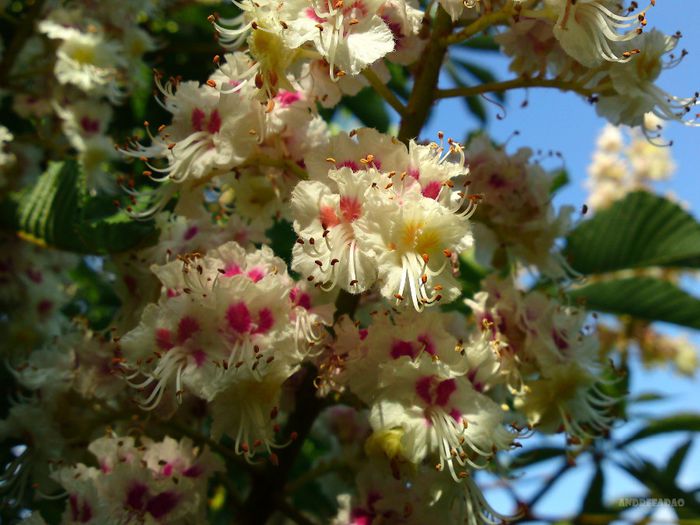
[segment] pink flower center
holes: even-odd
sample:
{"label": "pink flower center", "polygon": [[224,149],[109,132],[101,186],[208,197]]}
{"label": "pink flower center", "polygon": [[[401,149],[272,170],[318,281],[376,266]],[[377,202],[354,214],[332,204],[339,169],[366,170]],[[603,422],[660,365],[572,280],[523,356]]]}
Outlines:
{"label": "pink flower center", "polygon": [[454,379],[449,379],[441,381],[435,376],[425,376],[420,378],[416,381],[415,388],[416,393],[425,403],[431,407],[436,406],[445,408],[449,402],[451,396],[458,389]]}
{"label": "pink flower center", "polygon": [[206,361],[206,356],[207,358],[206,352],[200,349],[196,349],[191,355],[194,360],[197,367],[201,367]]}
{"label": "pink flower center", "polygon": [[188,241],[195,237],[199,231],[199,229],[197,226],[193,225],[188,228],[185,233],[183,237],[185,241]]}
{"label": "pink flower center", "polygon": [[230,263],[232,264],[227,265],[225,269],[224,270],[223,276],[227,277],[231,277],[242,273],[242,269],[239,265],[235,263]]}
{"label": "pink flower center", "polygon": [[361,216],[362,208],[361,203],[356,198],[345,196],[341,196],[339,204],[340,210],[344,220],[347,222],[353,222]]}
{"label": "pink flower center", "polygon": [[321,23],[324,21],[321,17],[319,17],[314,9],[315,8],[309,7],[304,12],[308,18],[312,19],[316,22]]}
{"label": "pink flower center", "polygon": [[419,355],[421,351],[424,351],[431,355],[435,355],[436,351],[434,343],[428,334],[422,334],[417,337],[416,342],[395,339],[392,343],[390,354],[393,359],[397,359],[403,356],[406,356],[415,359]]}
{"label": "pink flower center", "polygon": [[27,276],[33,283],[40,284],[43,280],[43,276],[41,272],[30,268],[25,271]]}
{"label": "pink flower center", "polygon": [[99,130],[100,125],[98,120],[92,119],[86,116],[83,116],[80,121],[81,127],[86,134],[91,135],[97,133]]}
{"label": "pink flower center", "polygon": [[260,281],[265,275],[264,269],[263,269],[259,267],[255,267],[253,268],[247,272],[247,275],[251,281],[256,282]]}
{"label": "pink flower center", "polygon": [[353,172],[359,171],[360,169],[359,165],[355,162],[351,160],[346,160],[339,163],[336,163],[336,167],[339,168],[346,167],[350,168]]}
{"label": "pink flower center", "polygon": [[240,334],[249,332],[251,327],[252,321],[250,313],[244,302],[238,302],[229,306],[226,313],[226,316],[230,329],[236,333]]}
{"label": "pink flower center", "polygon": [[258,313],[258,324],[257,328],[253,333],[266,333],[271,329],[274,324],[274,317],[269,309],[263,307]]}
{"label": "pink flower center", "polygon": [[320,211],[320,220],[321,224],[324,229],[328,229],[339,224],[340,220],[336,214],[335,210],[329,206],[321,206]]}
{"label": "pink flower center", "polygon": [[281,107],[287,107],[300,100],[302,95],[298,92],[293,92],[282,90],[280,90],[276,97],[277,102],[279,103]]}
{"label": "pink flower center", "polygon": [[307,310],[311,310],[311,297],[306,292],[302,292],[298,287],[295,287],[290,290],[289,297],[291,302],[296,306],[300,306]]}
{"label": "pink flower center", "polygon": [[71,494],[69,498],[69,503],[71,511],[71,515],[74,522],[83,523],[89,522],[92,518],[92,510],[90,506],[87,501],[83,501],[81,506],[77,495]]}
{"label": "pink flower center", "polygon": [[229,326],[232,331],[237,334],[249,333],[250,335],[267,333],[274,325],[275,320],[271,310],[267,308],[261,308],[257,314],[257,323],[254,323],[253,317],[250,311],[244,302],[238,302],[229,306],[226,313],[226,317]]}
{"label": "pink flower center", "polygon": [[177,504],[180,498],[177,494],[171,491],[165,491],[148,500],[146,507],[146,511],[150,513],[155,519],[160,519],[172,511]]}
{"label": "pink flower center", "polygon": [[415,358],[415,353],[412,342],[400,340],[395,340],[392,344],[390,354],[393,359],[397,359],[403,356],[407,356],[411,358]]}
{"label": "pink flower center", "polygon": [[177,341],[180,345],[184,343],[200,330],[200,326],[196,319],[190,316],[185,316],[179,321],[178,328]]}
{"label": "pink flower center", "polygon": [[172,334],[170,330],[163,328],[161,328],[156,330],[155,338],[157,347],[165,351],[172,349],[174,345],[172,341]]}
{"label": "pink flower center", "polygon": [[206,131],[211,134],[219,133],[221,127],[222,121],[219,113],[216,109],[211,112],[208,119],[206,114],[201,108],[194,108],[191,114],[191,120],[192,128],[196,131]]}
{"label": "pink flower center", "polygon": [[432,181],[423,188],[421,193],[424,197],[429,198],[435,200],[438,196],[441,188],[441,184],[437,181]]}

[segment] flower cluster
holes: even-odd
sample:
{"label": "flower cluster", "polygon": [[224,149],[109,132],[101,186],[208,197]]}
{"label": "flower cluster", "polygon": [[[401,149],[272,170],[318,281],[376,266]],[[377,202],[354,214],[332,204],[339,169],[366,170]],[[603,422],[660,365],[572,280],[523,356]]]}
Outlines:
{"label": "flower cluster", "polygon": [[669,94],[655,84],[662,71],[677,66],[688,51],[674,52],[681,37],[680,33],[667,35],[655,29],[643,33],[643,29],[647,24],[646,15],[654,0],[644,10],[636,11],[636,1],[628,8],[613,0],[546,0],[540,9],[521,9],[521,18],[496,38],[506,54],[512,58],[511,69],[520,74],[529,76],[550,74],[555,79],[575,84],[579,92],[593,96],[598,113],[615,125],[642,126],[645,114],[650,112],[663,120],[676,121],[695,126],[697,121],[692,109],[699,104],[698,94],[688,97],[678,97]]}
{"label": "flower cluster", "polygon": [[87,448],[96,457],[99,468],[79,464],[58,469],[51,475],[67,493],[68,501],[62,522],[91,524],[115,522],[124,523],[188,523],[205,520],[207,479],[213,474],[223,470],[223,462],[207,449],[201,450],[185,438],[179,442],[167,437],[158,443],[143,437],[138,446],[133,438],[111,435],[94,440]]}
{"label": "flower cluster", "polygon": [[298,236],[292,268],[327,290],[337,286],[352,293],[362,293],[378,282],[383,296],[399,304],[407,303],[419,311],[442,300],[451,302],[460,292],[452,273],[452,254],[460,253],[472,244],[467,218],[474,212],[476,198],[468,194],[464,182],[459,190],[454,189],[466,172],[462,147],[451,140],[447,149],[437,144],[419,145],[412,141],[407,147],[368,128],[352,132],[352,137],[341,134],[333,137],[328,145],[306,158],[310,180],[300,182],[294,189],[291,200],[295,231]]}
{"label": "flower cluster", "polygon": [[[587,182],[590,192],[587,202],[592,209],[603,209],[632,191],[643,190],[650,190],[652,184],[669,179],[676,169],[668,147],[661,147],[657,144],[648,140],[648,136],[653,136],[656,141],[660,140],[662,128],[661,121],[652,114],[646,114],[645,118],[643,132],[635,129],[628,129],[625,134],[622,129],[609,125],[602,130],[597,143],[597,150],[594,154],[589,169],[589,178]],[[628,144],[625,144],[625,135],[629,137]]]}
{"label": "flower cluster", "polygon": [[204,256],[195,253],[187,254],[174,261],[152,269],[162,283],[161,299],[144,308],[139,325],[119,339],[120,362],[127,371],[126,380],[144,394],[140,402],[144,409],[156,408],[169,390],[167,399],[179,401],[191,395],[209,402],[213,418],[212,435],[218,437],[225,433],[234,438],[236,451],[251,456],[256,453],[255,446],[263,446],[271,453],[282,384],[298,369],[308,350],[309,345],[318,339],[317,330],[324,321],[327,308],[316,308],[304,287],[295,284],[287,275],[284,263],[267,248],[248,253],[235,242],[229,242],[210,251]]}
{"label": "flower cluster", "polygon": [[[203,523],[220,511],[259,512],[262,521],[289,508],[284,492],[306,484],[313,473],[336,476],[320,490],[333,507],[324,522],[352,525],[387,523],[498,523],[509,518],[490,507],[477,482],[485,469],[503,473],[508,457],[534,433],[563,434],[568,446],[584,447],[608,433],[619,414],[620,380],[605,358],[619,334],[600,326],[568,293],[573,272],[560,252],[572,224],[573,207],[552,204],[561,176],[525,146],[512,152],[483,133],[471,133],[463,144],[439,134],[435,143],[409,134],[426,123],[421,111],[450,89],[438,89],[439,67],[450,45],[502,24],[496,39],[518,76],[492,90],[542,85],[570,89],[590,97],[612,125],[603,132],[593,164],[591,208],[601,209],[625,192],[668,177],[674,168],[667,149],[656,148],[662,120],[692,123],[697,97],[675,99],[653,84],[662,70],[683,58],[670,56],[680,37],[644,30],[647,10],[627,9],[609,0],[441,0],[426,6],[412,0],[239,0],[229,7],[234,16],[201,17],[205,30],[216,34],[203,60],[187,37],[168,36],[203,2],[28,2],[36,35],[17,29],[0,62],[2,108],[19,118],[0,126],[0,222],[17,236],[3,234],[0,261],[0,325],[10,401],[0,417],[0,437],[9,453],[0,476],[0,503],[20,516],[42,499],[64,499],[61,523],[176,524]],[[403,121],[398,134],[357,126],[343,111],[367,95],[385,98]],[[630,331],[650,361],[671,356],[686,371],[694,367],[688,347],[662,338],[643,324]],[[75,182],[39,175],[48,161],[72,163]],[[144,102],[146,63],[168,71],[155,73],[155,102]],[[634,127],[626,147],[617,123]],[[36,510],[26,523],[44,522]],[[294,482],[299,467],[313,469]],[[246,503],[235,497],[245,485]]]}

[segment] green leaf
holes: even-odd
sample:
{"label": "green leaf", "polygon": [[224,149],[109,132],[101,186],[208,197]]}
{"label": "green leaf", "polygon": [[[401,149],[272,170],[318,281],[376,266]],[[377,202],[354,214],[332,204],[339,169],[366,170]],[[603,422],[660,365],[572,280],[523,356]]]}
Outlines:
{"label": "green leaf", "polygon": [[156,232],[154,221],[142,221],[134,220],[125,211],[120,211],[106,218],[94,221],[83,221],[78,228],[83,244],[81,251],[98,254],[117,253],[129,250],[142,243],[147,239],[154,236]]}
{"label": "green leaf", "polygon": [[567,169],[562,169],[555,174],[552,180],[549,190],[550,194],[554,194],[560,189],[565,186],[570,182],[570,178]]}
{"label": "green leaf", "polygon": [[459,43],[459,46],[468,48],[476,50],[487,51],[500,51],[500,45],[496,43],[492,36],[488,35],[480,35],[473,37],[470,39]]}
{"label": "green leaf", "polygon": [[[476,117],[482,125],[488,121],[488,114],[484,106],[479,97],[473,96],[462,98],[466,106],[467,111]],[[452,63],[448,63],[446,69],[450,77],[458,87],[465,87],[467,86]]]}
{"label": "green leaf", "polygon": [[347,108],[366,126],[374,128],[383,133],[387,132],[390,124],[390,118],[383,100],[373,89],[368,87],[359,92],[356,96],[343,98],[343,104]]}
{"label": "green leaf", "polygon": [[71,301],[62,309],[63,313],[69,317],[81,316],[85,318],[93,330],[105,330],[114,316],[121,303],[114,291],[112,285],[105,279],[103,274],[96,272],[83,261],[77,267],[68,273],[76,289]]}
{"label": "green leaf", "polygon": [[2,225],[17,231],[21,237],[36,243],[78,253],[103,254],[125,251],[143,242],[155,233],[154,221],[136,221],[130,218],[126,212],[114,209],[108,200],[99,198],[89,199],[85,188],[85,178],[79,165],[74,159],[62,162],[52,162],[31,188],[13,196],[2,205]]}
{"label": "green leaf", "polygon": [[678,502],[674,509],[679,518],[691,520],[690,523],[696,523],[700,515],[700,506],[695,495],[691,492],[686,491],[679,487],[674,477],[670,476],[668,472],[660,469],[650,462],[644,459],[631,457],[626,463],[616,463],[621,468],[639,480],[649,491],[651,497],[667,499]]}
{"label": "green leaf", "polygon": [[566,449],[559,447],[552,447],[545,446],[534,449],[525,451],[515,456],[512,461],[513,468],[521,468],[552,459],[563,457],[566,453]]}
{"label": "green leaf", "polygon": [[650,421],[645,427],[627,438],[618,444],[619,447],[623,447],[633,442],[650,437],[671,432],[684,431],[696,432],[700,430],[700,414],[688,413],[681,413],[668,417]]}
{"label": "green leaf", "polygon": [[588,309],[619,315],[629,315],[636,318],[651,321],[663,321],[700,330],[700,299],[694,297],[670,282],[648,277],[632,277],[618,280],[597,282],[568,292],[573,299],[582,301]]}
{"label": "green leaf", "polygon": [[290,222],[283,220],[275,222],[266,232],[267,237],[271,240],[270,245],[274,253],[285,261],[289,267],[291,265],[292,249],[297,237]]}
{"label": "green leaf", "polygon": [[483,103],[480,98],[475,96],[465,97],[465,102],[470,113],[476,117],[480,122],[482,124],[486,124],[488,120],[488,114]]}
{"label": "green leaf", "polygon": [[678,475],[689,450],[694,440],[690,438],[678,448],[674,452],[667,462],[666,471],[667,475],[672,479],[675,479]]}
{"label": "green leaf", "polygon": [[629,403],[641,403],[658,401],[663,400],[667,398],[667,396],[663,394],[654,392],[644,392],[646,393],[641,393],[629,399]]}
{"label": "green leaf", "polygon": [[[470,62],[453,58],[452,62],[459,68],[475,79],[480,83],[489,83],[497,81],[497,77],[492,71],[477,64]],[[501,102],[505,102],[505,92],[494,92],[493,96]]]}
{"label": "green leaf", "polygon": [[406,67],[393,63],[389,62],[386,64],[391,76],[388,85],[392,90],[405,100],[407,100],[410,96],[410,92],[408,88],[408,83],[410,76]]}
{"label": "green leaf", "polygon": [[84,198],[84,194],[81,190],[80,171],[76,162],[51,162],[45,173],[41,175],[33,187],[19,199],[17,210],[16,225],[20,235],[32,241],[76,251],[80,245],[76,235],[75,226],[79,219],[79,203]]}
{"label": "green leaf", "polygon": [[677,204],[660,196],[643,191],[639,191],[630,194],[607,209],[597,212],[594,217],[580,224],[568,237],[565,253],[572,267],[583,274],[602,273],[631,268],[654,266],[679,267],[698,267],[700,260],[700,224],[686,211]]}
{"label": "green leaf", "polygon": [[584,499],[582,506],[581,512],[587,514],[602,514],[608,512],[603,500],[604,488],[605,483],[604,472],[600,463],[596,463],[596,469]]}

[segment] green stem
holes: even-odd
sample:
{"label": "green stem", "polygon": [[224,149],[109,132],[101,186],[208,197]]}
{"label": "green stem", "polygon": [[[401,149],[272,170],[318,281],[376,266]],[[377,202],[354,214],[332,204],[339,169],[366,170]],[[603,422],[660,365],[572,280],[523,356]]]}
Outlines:
{"label": "green stem", "polygon": [[462,87],[436,90],[435,95],[437,99],[474,96],[490,92],[501,92],[513,89],[535,87],[555,88],[564,91],[572,91],[588,97],[606,91],[607,86],[603,85],[595,88],[587,88],[575,82],[564,81],[559,79],[548,79],[536,77],[532,78],[528,77],[522,77],[506,81],[486,83],[471,87]]}
{"label": "green stem", "polygon": [[367,79],[370,84],[375,90],[400,116],[404,115],[406,109],[400,100],[396,96],[379,78],[374,71],[369,68],[362,71],[363,76]]}
{"label": "green stem", "polygon": [[248,497],[243,506],[238,524],[265,524],[269,518],[277,509],[281,499],[287,479],[309,433],[312,425],[323,408],[327,405],[327,401],[316,396],[316,389],[314,382],[316,375],[315,368],[308,366],[301,370],[302,379],[297,389],[295,400],[296,408],[291,414],[285,428],[287,434],[296,433],[296,438],[287,446],[279,451],[275,463],[270,462],[262,471],[253,474],[251,490]]}
{"label": "green stem", "polygon": [[503,10],[481,16],[473,22],[460,31],[449,35],[444,38],[444,44],[447,45],[456,44],[469,39],[470,38],[492,26],[505,23],[512,17],[513,13]]}
{"label": "green stem", "polygon": [[450,34],[453,28],[453,24],[449,15],[442,7],[438,7],[436,17],[434,21],[430,39],[426,47],[417,63],[414,87],[401,122],[398,137],[402,142],[407,142],[411,139],[417,137],[428,118],[434,101],[435,89],[437,85],[442,65],[447,49],[446,37]]}
{"label": "green stem", "polygon": [[[276,509],[281,510],[279,504],[286,504],[282,498],[289,475],[314,422],[321,411],[329,404],[328,400],[317,397],[315,384],[316,368],[308,366],[301,371],[302,378],[295,395],[295,409],[290,415],[285,428],[286,435],[296,434],[296,439],[280,451],[275,465],[270,463],[262,471],[253,473],[251,490],[238,519],[240,524],[265,524]],[[354,316],[360,297],[341,290],[336,300],[336,319],[343,314]]]}

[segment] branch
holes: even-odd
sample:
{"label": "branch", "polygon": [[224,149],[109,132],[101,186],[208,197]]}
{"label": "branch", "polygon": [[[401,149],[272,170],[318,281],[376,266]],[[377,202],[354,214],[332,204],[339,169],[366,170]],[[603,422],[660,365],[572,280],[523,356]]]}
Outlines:
{"label": "branch", "polygon": [[314,367],[308,366],[301,370],[302,377],[295,398],[295,409],[290,415],[285,428],[287,434],[296,433],[296,438],[286,447],[280,450],[277,459],[274,463],[270,462],[263,471],[253,474],[251,491],[242,509],[240,523],[249,524],[265,524],[276,509],[276,505],[280,502],[287,479],[309,433],[312,425],[321,411],[327,404],[326,400],[317,397],[314,382],[316,371]]}
{"label": "branch", "polygon": [[475,86],[435,90],[435,98],[440,99],[458,97],[467,97],[479,95],[490,92],[501,92],[513,89],[535,87],[555,88],[564,91],[572,91],[584,96],[589,97],[599,94],[607,90],[609,86],[605,85],[598,86],[594,88],[587,88],[575,82],[571,82],[558,79],[548,79],[536,77],[532,78],[528,77],[522,77],[506,81],[485,83]]}
{"label": "branch", "polygon": [[514,14],[510,10],[502,10],[482,16],[461,30],[444,38],[443,45],[449,45],[456,44],[466,40],[487,29],[492,26],[506,23]]}
{"label": "branch", "polygon": [[388,87],[383,83],[372,69],[369,67],[362,71],[363,76],[367,79],[372,87],[400,116],[404,115],[406,109],[404,105]]}
{"label": "branch", "polygon": [[[284,512],[287,504],[283,499],[287,479],[317,416],[328,404],[328,400],[317,397],[314,383],[316,376],[316,368],[307,365],[301,372],[302,377],[296,391],[294,411],[290,415],[284,431],[289,435],[296,432],[296,438],[287,447],[280,450],[276,463],[269,463],[263,471],[253,473],[251,491],[242,509],[239,524],[265,524],[276,509]],[[343,314],[354,316],[360,297],[341,290],[336,300],[336,319]],[[304,525],[309,522],[300,521]]]}
{"label": "branch", "polygon": [[430,113],[435,99],[435,91],[443,61],[447,50],[446,37],[452,32],[453,24],[449,15],[442,7],[438,7],[436,17],[434,21],[430,39],[417,63],[414,87],[401,121],[398,139],[405,142],[418,136]]}

